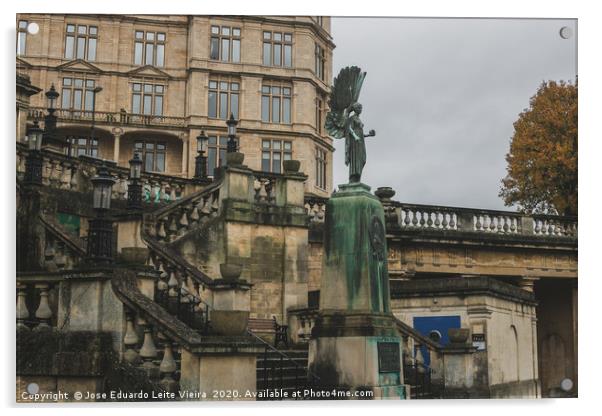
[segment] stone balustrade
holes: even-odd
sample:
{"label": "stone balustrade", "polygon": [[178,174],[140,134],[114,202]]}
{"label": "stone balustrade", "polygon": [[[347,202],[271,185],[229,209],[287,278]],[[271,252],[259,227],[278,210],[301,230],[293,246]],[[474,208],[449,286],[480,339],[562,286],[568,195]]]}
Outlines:
{"label": "stone balustrade", "polygon": [[[379,188],[376,192],[383,204],[387,225],[391,230],[405,231],[422,230],[440,232],[467,232],[487,234],[545,237],[560,237],[576,239],[578,235],[577,230],[577,218],[560,216],[535,214],[531,215],[516,212],[427,205],[401,203],[390,199],[395,193],[389,188]],[[305,206],[310,222],[323,222],[325,215],[325,207],[327,199],[310,195],[305,195]]]}
{"label": "stone balustrade", "polygon": [[310,223],[319,223],[324,221],[326,208],[326,203],[328,198],[321,197],[313,195],[306,195],[304,200],[306,212],[309,217]]}
{"label": "stone balustrade", "polygon": [[208,283],[206,276],[200,277],[192,271],[192,267],[183,267],[181,262],[173,261],[172,257],[160,255],[158,251],[151,250],[147,264],[155,270],[158,277],[155,281],[154,294],[154,300],[172,315],[190,327],[202,333],[207,333],[208,327],[210,305],[201,298],[205,296]]}
{"label": "stone balustrade", "polygon": [[125,320],[126,326],[123,338],[124,352],[122,357],[124,361],[143,370],[151,382],[156,382],[166,391],[172,393],[179,391],[179,383],[181,372],[181,347],[161,331],[158,325],[154,325],[146,318],[144,314],[131,308],[126,308]]}
{"label": "stone balustrade", "polygon": [[155,212],[145,218],[145,229],[148,234],[159,241],[165,243],[172,242],[185,234],[189,231],[201,225],[218,214],[219,206],[220,190],[221,182],[216,182],[203,190],[184,198],[178,200],[177,202]]}
{"label": "stone balustrade", "polygon": [[55,328],[57,324],[58,290],[59,283],[63,280],[62,275],[38,275],[34,273],[28,273],[17,276],[16,295],[16,322],[17,330],[43,330]]}
{"label": "stone balustrade", "polygon": [[[186,126],[186,118],[160,115],[149,115],[100,111],[93,111],[62,109],[56,109],[55,114],[58,118],[58,122],[62,122],[91,123],[93,119],[96,124],[105,124],[123,126],[164,126],[181,128]],[[30,107],[28,114],[28,119],[43,122],[44,118],[47,113],[47,109],[43,107]]]}
{"label": "stone balustrade", "polygon": [[287,310],[288,325],[289,327],[288,334],[293,344],[304,344],[308,343],[311,336],[311,332],[319,315],[319,310],[314,308],[296,308]]}
{"label": "stone balustrade", "polygon": [[[42,179],[43,185],[51,188],[82,192],[89,192],[92,188],[90,180],[96,173],[97,169],[102,165],[103,161],[99,159],[86,156],[72,157],[48,150],[42,150],[43,160]],[[199,186],[194,180],[190,179],[155,173],[143,172],[141,176],[141,181],[143,188],[143,201],[150,204],[158,204],[176,201],[198,190]],[[109,171],[116,181],[113,187],[113,199],[126,201],[128,197],[129,169],[115,165],[115,162],[105,162]],[[17,179],[22,181],[25,171],[25,160],[29,151],[23,143],[17,143]]]}

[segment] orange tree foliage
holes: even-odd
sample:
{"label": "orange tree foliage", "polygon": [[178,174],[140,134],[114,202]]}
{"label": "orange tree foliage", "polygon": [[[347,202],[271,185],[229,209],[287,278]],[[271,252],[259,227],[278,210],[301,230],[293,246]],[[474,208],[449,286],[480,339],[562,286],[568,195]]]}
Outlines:
{"label": "orange tree foliage", "polygon": [[503,179],[500,194],[507,206],[516,205],[523,211],[529,213],[554,213],[566,215],[577,215],[577,133],[578,129],[577,102],[577,84],[550,81],[542,83],[537,92],[530,100],[530,108],[524,110],[514,124],[514,134],[511,141],[510,150],[506,156],[507,166],[507,176]]}

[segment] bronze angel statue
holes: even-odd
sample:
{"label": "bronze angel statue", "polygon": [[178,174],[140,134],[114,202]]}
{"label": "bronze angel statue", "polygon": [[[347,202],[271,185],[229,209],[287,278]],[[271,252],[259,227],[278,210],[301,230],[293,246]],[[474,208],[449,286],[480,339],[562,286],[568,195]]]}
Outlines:
{"label": "bronze angel statue", "polygon": [[359,67],[354,66],[343,68],[335,79],[330,95],[329,104],[330,110],[326,117],[325,128],[332,137],[336,139],[345,138],[345,162],[349,169],[349,177],[350,183],[360,182],[362,171],[366,161],[366,149],[364,139],[366,137],[375,136],[375,130],[370,130],[368,134],[364,134],[364,126],[360,118],[362,106],[358,101],[360,92],[366,73],[361,71]]}

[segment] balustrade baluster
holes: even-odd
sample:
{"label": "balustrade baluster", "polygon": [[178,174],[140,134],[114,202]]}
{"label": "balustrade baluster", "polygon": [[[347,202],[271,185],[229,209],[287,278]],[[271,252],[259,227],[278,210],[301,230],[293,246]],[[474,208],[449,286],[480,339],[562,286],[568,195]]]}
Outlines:
{"label": "balustrade baluster", "polygon": [[161,221],[160,219],[159,225],[159,229],[157,233],[158,238],[161,240],[165,240],[167,236],[165,228],[165,221]]}
{"label": "balustrade baluster", "polygon": [[476,220],[475,225],[475,230],[477,231],[481,231],[483,223],[481,221],[481,216],[480,214],[476,214],[475,216]]}
{"label": "balustrade baluster", "polygon": [[174,378],[177,367],[176,362],[173,356],[172,345],[171,341],[161,334],[161,337],[165,339],[163,343],[164,348],[162,360],[159,367],[159,371],[162,376],[160,383],[165,390],[169,392],[174,393],[178,390],[178,385]]}
{"label": "balustrade baluster", "polygon": [[449,213],[443,212],[442,215],[442,220],[441,224],[443,229],[448,229],[448,227],[449,223],[447,218],[448,218]]}
{"label": "balustrade baluster", "polygon": [[22,329],[29,329],[26,323],[30,316],[26,301],[26,286],[23,284],[17,283],[17,291],[16,314],[16,324],[17,330]]}
{"label": "balustrade baluster", "polygon": [[134,327],[134,314],[132,310],[127,310],[125,315],[126,319],[126,328],[123,340],[126,350],[123,356],[124,360],[129,363],[135,365],[139,364],[141,359],[136,349],[139,343],[139,338],[137,333]]}
{"label": "balustrade baluster", "polygon": [[35,317],[39,323],[36,329],[43,329],[50,328],[51,320],[52,316],[52,312],[50,308],[48,300],[49,294],[49,284],[39,284],[35,287],[39,289],[40,295],[40,302],[38,307],[35,313]]}
{"label": "balustrade baluster", "polygon": [[143,344],[139,352],[139,354],[143,361],[142,368],[150,379],[155,380],[159,378],[159,370],[154,362],[157,358],[158,354],[152,334],[152,327],[145,319],[141,319],[139,323],[144,329],[144,339]]}
{"label": "balustrade baluster", "polygon": [[452,229],[456,229],[456,215],[455,213],[451,213],[450,215],[449,228]]}

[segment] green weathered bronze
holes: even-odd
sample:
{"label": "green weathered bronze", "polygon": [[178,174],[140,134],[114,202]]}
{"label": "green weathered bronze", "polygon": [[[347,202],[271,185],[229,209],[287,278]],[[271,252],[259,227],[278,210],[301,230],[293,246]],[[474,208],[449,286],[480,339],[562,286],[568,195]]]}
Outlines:
{"label": "green weathered bronze", "polygon": [[331,91],[329,103],[330,110],[326,117],[325,128],[332,137],[336,139],[345,138],[345,162],[349,169],[349,183],[357,183],[361,181],[361,176],[366,160],[366,149],[364,139],[366,137],[375,136],[375,130],[370,130],[368,134],[363,133],[364,126],[359,116],[362,110],[362,105],[358,102],[359,96],[366,72],[362,72],[359,67],[351,66],[342,69],[338,76],[334,78],[334,84]]}

